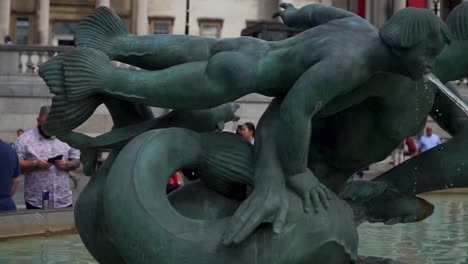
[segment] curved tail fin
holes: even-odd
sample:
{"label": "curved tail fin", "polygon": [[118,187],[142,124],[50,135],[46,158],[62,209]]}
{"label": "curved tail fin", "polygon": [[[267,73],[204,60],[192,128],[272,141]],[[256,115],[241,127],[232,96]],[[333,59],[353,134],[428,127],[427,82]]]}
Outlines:
{"label": "curved tail fin", "polygon": [[108,55],[110,55],[112,51],[112,44],[116,37],[130,35],[125,25],[116,13],[109,8],[105,7],[99,7],[91,14],[85,17],[78,25],[74,32],[74,42],[77,47],[93,48],[101,51]]}
{"label": "curved tail fin", "polygon": [[107,57],[103,54],[95,50],[78,48],[69,53],[57,56],[50,60],[40,67],[39,74],[50,88],[51,93],[55,94],[52,100],[52,105],[47,122],[44,124],[43,128],[46,134],[53,136],[65,135],[86,121],[100,104],[104,102],[103,98],[96,94],[100,86],[100,81],[105,73],[106,68],[111,65]]}
{"label": "curved tail fin", "polygon": [[246,189],[247,186],[253,187],[253,159],[253,146],[248,142],[244,140],[232,133],[227,133],[222,132],[218,133],[206,133],[200,134],[205,152],[202,163],[198,165],[196,171],[203,177],[199,178],[210,188],[230,198],[242,200],[246,198],[247,194]]}

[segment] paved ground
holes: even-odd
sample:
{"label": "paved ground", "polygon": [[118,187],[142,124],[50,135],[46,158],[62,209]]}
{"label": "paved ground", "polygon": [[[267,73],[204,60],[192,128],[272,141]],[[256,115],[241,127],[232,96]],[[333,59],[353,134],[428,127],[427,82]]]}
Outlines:
{"label": "paved ground", "polygon": [[[355,175],[353,179],[356,180],[370,180],[388,170],[392,168],[391,159],[387,158],[386,160],[374,164],[370,166],[369,170],[364,171],[364,176],[361,178]],[[70,183],[72,187],[73,195],[73,201],[75,202],[79,196],[79,195],[89,181],[89,177],[85,176],[80,172],[74,173],[74,175],[76,182],[76,186],[71,179]],[[20,186],[18,190],[14,196],[14,200],[19,210],[25,209],[24,200],[24,178],[21,178]],[[454,189],[452,190],[443,191],[445,192],[468,193],[468,189]]]}
{"label": "paved ground", "polygon": [[[356,176],[353,178],[356,180],[369,180],[392,167],[389,163],[389,159],[379,163],[375,164],[371,166],[369,170],[364,172],[365,174],[363,178],[360,178]],[[75,202],[79,196],[79,195],[89,181],[89,177],[85,176],[80,172],[76,172],[78,173],[74,173],[74,178],[76,181],[76,188],[74,182],[70,179],[70,183],[72,187],[73,195],[73,201]],[[20,185],[13,198],[17,206],[18,210],[25,209],[24,198],[24,177],[20,175],[21,179]]]}
{"label": "paved ground", "polygon": [[356,180],[371,180],[381,174],[387,171],[393,167],[391,163],[391,159],[390,157],[382,161],[374,164],[369,167],[369,170],[364,171],[364,175],[362,178],[356,175],[354,175],[353,179]]}

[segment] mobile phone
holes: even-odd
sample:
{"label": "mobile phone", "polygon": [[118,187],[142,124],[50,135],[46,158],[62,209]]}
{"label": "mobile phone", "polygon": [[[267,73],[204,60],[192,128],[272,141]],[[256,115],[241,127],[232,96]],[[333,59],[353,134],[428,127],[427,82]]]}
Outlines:
{"label": "mobile phone", "polygon": [[62,159],[63,157],[63,155],[59,155],[48,159],[47,162],[53,164],[57,161]]}

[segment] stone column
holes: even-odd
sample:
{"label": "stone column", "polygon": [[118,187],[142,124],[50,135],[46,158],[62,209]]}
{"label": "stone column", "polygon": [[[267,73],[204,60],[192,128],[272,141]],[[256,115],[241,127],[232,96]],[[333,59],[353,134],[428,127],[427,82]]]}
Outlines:
{"label": "stone column", "polygon": [[373,20],[373,15],[372,8],[373,4],[371,0],[367,0],[365,1],[366,7],[366,12],[365,17],[369,22],[374,23]]}
{"label": "stone column", "polygon": [[110,7],[110,0],[97,0],[96,3],[96,8],[102,6]]}
{"label": "stone column", "polygon": [[0,32],[1,44],[3,44],[3,37],[7,35],[9,35],[10,25],[10,12],[11,4],[10,0],[1,0],[0,3]]}
{"label": "stone column", "polygon": [[136,31],[137,35],[147,35],[149,26],[148,25],[148,1],[146,0],[138,0],[136,6],[137,10],[136,15]]}
{"label": "stone column", "polygon": [[40,0],[42,1],[38,1],[39,5],[38,14],[38,26],[39,44],[42,45],[49,45],[49,27],[50,5],[50,1],[48,0]]}
{"label": "stone column", "polygon": [[394,0],[393,5],[393,13],[395,13],[402,9],[406,7],[406,0]]}

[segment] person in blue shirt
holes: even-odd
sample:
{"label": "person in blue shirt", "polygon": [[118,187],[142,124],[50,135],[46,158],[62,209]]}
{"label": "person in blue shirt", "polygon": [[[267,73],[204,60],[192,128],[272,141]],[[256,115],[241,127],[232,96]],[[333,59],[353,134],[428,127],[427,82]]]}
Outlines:
{"label": "person in blue shirt", "polygon": [[19,174],[20,174],[18,157],[14,149],[8,144],[0,140],[0,211],[16,210],[16,207],[12,197],[16,190],[19,183]]}
{"label": "person in blue shirt", "polygon": [[418,145],[419,153],[423,152],[436,146],[442,143],[439,136],[435,134],[433,134],[433,131],[431,126],[427,126],[426,129],[426,135],[423,135],[420,139],[418,143]]}

